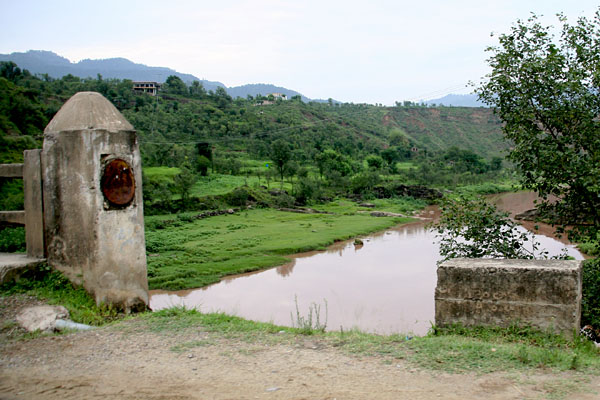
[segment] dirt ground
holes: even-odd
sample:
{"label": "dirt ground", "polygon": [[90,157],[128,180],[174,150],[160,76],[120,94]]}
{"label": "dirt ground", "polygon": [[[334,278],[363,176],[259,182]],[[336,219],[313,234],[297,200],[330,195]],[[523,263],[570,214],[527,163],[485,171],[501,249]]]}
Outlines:
{"label": "dirt ground", "polygon": [[575,373],[556,373],[540,371],[533,373],[453,374],[416,369],[404,361],[390,363],[382,358],[349,356],[317,339],[300,336],[293,341],[271,345],[238,339],[228,339],[199,328],[179,333],[151,332],[142,320],[134,319],[90,331],[15,341],[8,338],[7,330],[16,329],[10,322],[20,307],[32,303],[31,299],[14,299],[0,298],[0,316],[3,326],[0,348],[0,399],[307,399],[532,399],[561,398],[588,400],[600,398],[600,380],[592,380]]}

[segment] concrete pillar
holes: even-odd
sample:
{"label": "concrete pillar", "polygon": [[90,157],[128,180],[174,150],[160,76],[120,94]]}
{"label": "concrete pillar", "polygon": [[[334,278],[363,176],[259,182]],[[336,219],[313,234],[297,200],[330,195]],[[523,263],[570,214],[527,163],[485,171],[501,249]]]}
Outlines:
{"label": "concrete pillar", "polygon": [[145,309],[148,303],[148,292],[142,197],[141,161],[136,133],[133,127],[107,99],[95,92],[79,92],[66,102],[45,129],[42,156],[44,228],[48,263],[62,272],[73,282],[81,285],[94,296],[96,302],[117,305],[127,311]]}

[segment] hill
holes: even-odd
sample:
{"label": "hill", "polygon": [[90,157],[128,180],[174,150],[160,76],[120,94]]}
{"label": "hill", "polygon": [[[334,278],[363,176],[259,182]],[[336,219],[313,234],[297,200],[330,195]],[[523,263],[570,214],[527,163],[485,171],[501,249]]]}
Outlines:
{"label": "hill", "polygon": [[[157,101],[148,95],[137,95],[131,91],[131,81],[115,79],[111,80],[95,78],[81,79],[74,76],[66,76],[60,79],[41,79],[4,62],[1,76],[5,77],[0,86],[5,106],[1,116],[3,136],[14,138],[27,136],[38,137],[45,125],[62,104],[74,93],[85,90],[98,91],[115,104],[134,125],[140,134],[142,146],[151,165],[162,165],[154,156],[168,148],[180,155],[192,151],[196,142],[213,142],[216,149],[245,151],[257,158],[265,157],[270,143],[279,138],[285,139],[302,155],[301,159],[313,159],[318,152],[330,148],[354,159],[362,159],[370,154],[377,154],[391,146],[417,147],[431,153],[442,152],[453,146],[472,151],[488,159],[499,155],[508,147],[502,136],[500,122],[488,108],[404,106],[382,107],[364,104],[302,102],[297,98],[259,107],[255,101],[242,98],[234,99],[221,88],[215,92],[189,87],[165,87]],[[246,85],[246,90],[254,93],[285,89],[269,85]],[[68,60],[55,57],[55,63],[69,64]],[[297,92],[284,90],[289,96],[298,96]],[[169,158],[176,165],[179,156]],[[129,62],[121,60],[121,65],[128,66]]]}
{"label": "hill", "polygon": [[[284,175],[299,180],[298,198],[333,198],[340,193],[361,193],[372,190],[383,174],[387,176],[394,175],[397,182],[433,185],[451,185],[483,182],[502,168],[501,156],[508,145],[503,139],[500,122],[489,108],[405,106],[385,107],[364,104],[304,102],[298,97],[264,104],[253,99],[233,98],[221,87],[209,92],[199,85],[186,86],[179,78],[171,78],[157,97],[133,92],[131,80],[105,79],[100,77],[83,79],[70,75],[57,79],[37,77],[11,63],[0,63],[0,163],[21,161],[23,149],[40,147],[44,127],[67,99],[79,91],[98,91],[115,105],[138,131],[144,167],[173,167],[193,170],[206,176],[209,167],[213,173],[283,179]],[[0,182],[0,205],[7,209],[19,205],[5,193],[15,191]],[[173,194],[175,186],[164,189],[158,179],[153,190],[148,188],[150,200]],[[285,169],[274,162],[279,150],[285,154]],[[167,198],[158,209],[170,210],[176,205]],[[392,194],[397,189],[381,188],[380,194]],[[266,163],[277,167],[265,169]]]}
{"label": "hill", "polygon": [[300,93],[283,87],[276,86],[271,84],[266,84],[261,83],[257,84],[248,84],[240,86],[227,88],[227,93],[231,96],[235,98],[240,97],[245,98],[249,95],[256,97],[257,95],[261,95],[265,96],[272,93],[278,93],[285,94],[288,100],[295,96],[301,96],[302,101],[307,102],[312,100],[304,96]]}
{"label": "hill", "polygon": [[442,151],[452,146],[470,150],[485,157],[498,156],[502,155],[504,151],[508,149],[508,145],[501,133],[501,123],[491,109],[479,107],[395,107],[387,109],[386,124],[390,127],[397,127],[419,147],[434,151]]}
{"label": "hill", "polygon": [[133,62],[125,58],[114,58],[95,60],[87,59],[74,63],[69,60],[50,51],[32,50],[22,53],[16,52],[9,54],[0,54],[0,61],[11,61],[34,74],[47,75],[53,78],[59,79],[69,74],[80,78],[95,78],[99,74],[106,79],[127,79],[135,81],[153,81],[163,83],[171,75],[177,76],[188,85],[195,81],[199,81],[207,91],[214,91],[219,87],[225,88],[230,96],[245,98],[249,95],[254,97],[259,94],[265,96],[271,93],[284,93],[290,98],[299,94],[304,102],[312,101],[296,91],[270,84],[250,84],[229,88],[221,82],[200,79],[193,75],[179,72],[169,68],[161,67],[153,67]]}
{"label": "hill", "polygon": [[200,81],[206,90],[214,90],[218,87],[226,87],[222,83],[200,79],[190,74],[181,73],[169,68],[147,66],[143,64],[134,63],[124,58],[112,58],[100,60],[85,59],[75,63],[50,51],[31,50],[23,53],[0,54],[0,61],[12,61],[21,68],[29,70],[32,74],[46,74],[54,78],[61,78],[69,74],[81,78],[94,78],[99,74],[105,78],[120,79],[127,79],[139,81],[148,81],[165,82],[168,76],[173,75],[177,76],[189,84],[194,81]]}
{"label": "hill", "polygon": [[444,106],[467,107],[487,107],[486,103],[480,102],[476,94],[449,94],[444,97],[430,100],[424,102],[425,104],[430,105]]}

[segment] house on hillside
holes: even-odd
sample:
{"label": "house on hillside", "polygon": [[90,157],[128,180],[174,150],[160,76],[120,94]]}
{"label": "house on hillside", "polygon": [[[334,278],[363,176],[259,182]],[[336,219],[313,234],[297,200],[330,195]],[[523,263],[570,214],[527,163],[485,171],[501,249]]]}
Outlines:
{"label": "house on hillside", "polygon": [[137,93],[144,93],[149,94],[153,96],[156,96],[161,86],[158,82],[144,81],[134,81],[133,84],[133,91]]}
{"label": "house on hillside", "polygon": [[273,95],[274,100],[279,100],[279,99],[283,100],[287,100],[287,96],[285,94],[281,93],[272,93],[266,96],[268,97]]}
{"label": "house on hillside", "polygon": [[287,100],[287,96],[285,94],[281,93],[271,93],[266,96],[266,99],[260,100],[259,99],[255,105],[255,106],[268,105],[275,104],[276,101],[281,100]]}

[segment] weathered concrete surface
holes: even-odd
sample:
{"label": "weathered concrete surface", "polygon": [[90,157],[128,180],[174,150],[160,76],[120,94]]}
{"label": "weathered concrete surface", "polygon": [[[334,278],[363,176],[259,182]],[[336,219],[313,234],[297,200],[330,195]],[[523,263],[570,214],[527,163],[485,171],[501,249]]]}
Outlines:
{"label": "weathered concrete surface", "polygon": [[0,253],[0,285],[10,281],[15,281],[24,273],[37,267],[46,262],[46,259],[28,257],[27,254],[21,253]]}
{"label": "weathered concrete surface", "polygon": [[438,268],[438,281],[435,293],[435,323],[440,326],[458,323],[468,326],[500,326],[505,327],[515,322],[529,325],[542,329],[549,329],[569,335],[575,330],[579,331],[582,289],[582,262],[574,260],[509,260],[487,259],[454,259],[442,263]]}
{"label": "weathered concrete surface", "polygon": [[25,161],[23,171],[24,190],[25,224],[27,255],[32,258],[45,258],[45,252],[43,222],[42,185],[41,170],[41,149],[25,150],[24,155]]}
{"label": "weathered concrete surface", "polygon": [[[109,101],[96,92],[80,92],[73,96],[59,111],[45,129],[42,158],[44,220],[48,262],[78,284],[82,284],[95,298],[97,303],[101,302],[119,305],[126,310],[145,308],[148,303],[148,296],[142,196],[141,158],[135,130]],[[104,197],[101,187],[101,178],[106,164],[115,159],[123,159],[132,169],[135,182],[135,192],[132,202],[122,207],[112,207]]]}

